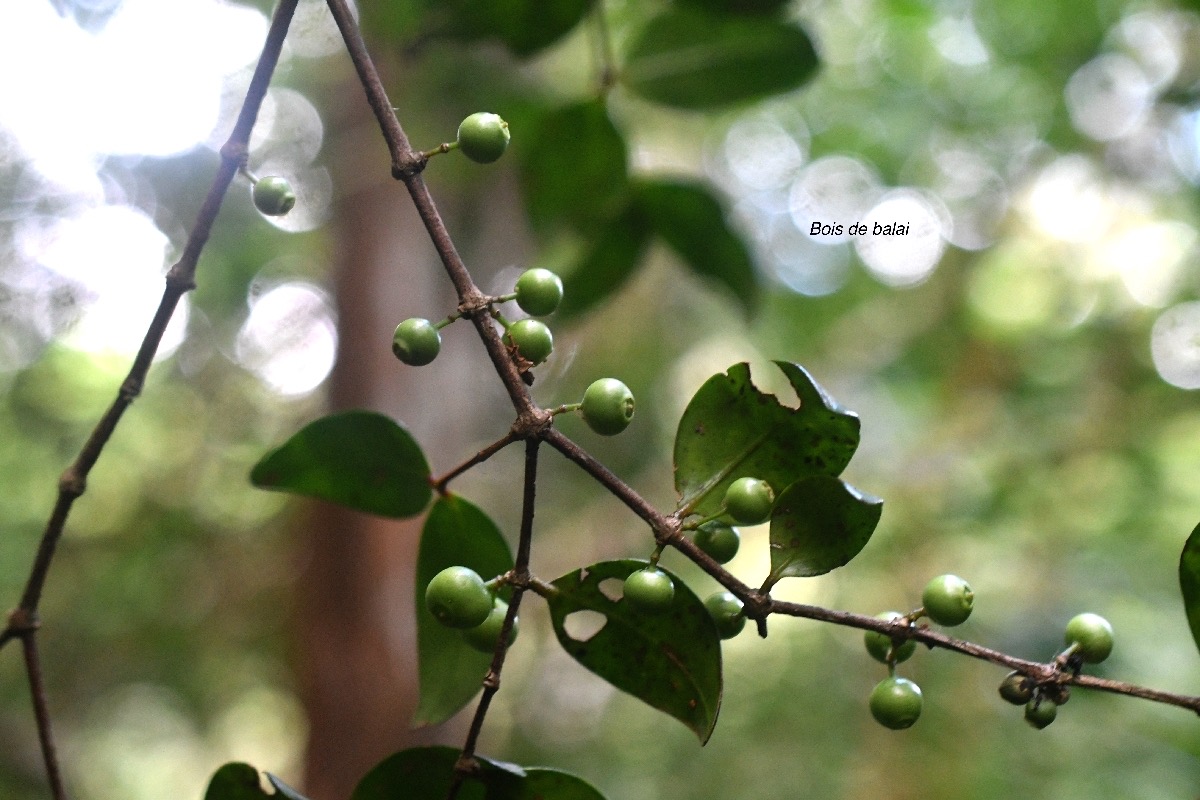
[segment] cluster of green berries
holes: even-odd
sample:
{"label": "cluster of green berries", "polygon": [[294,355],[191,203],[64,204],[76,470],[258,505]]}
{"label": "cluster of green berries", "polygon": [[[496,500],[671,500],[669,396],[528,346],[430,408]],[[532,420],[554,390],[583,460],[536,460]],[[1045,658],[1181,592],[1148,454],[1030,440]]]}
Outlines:
{"label": "cluster of green berries", "polygon": [[[1039,685],[1027,675],[1015,671],[1008,674],[1000,684],[999,693],[1004,700],[1015,705],[1024,706],[1024,717],[1029,724],[1038,729],[1045,728],[1055,720],[1058,707],[1066,703],[1070,696],[1069,687],[1056,683]],[[1113,628],[1106,619],[1093,613],[1081,613],[1072,618],[1067,624],[1064,635],[1065,650],[1058,656],[1076,671],[1085,663],[1100,663],[1110,655],[1114,644]]]}
{"label": "cluster of green berries", "polygon": [[[588,386],[580,403],[566,406],[562,410],[578,410],[591,429],[602,435],[617,435],[631,423],[635,408],[633,395],[625,384],[613,378],[602,378]],[[423,366],[432,362],[440,352],[441,342],[440,330],[458,317],[451,317],[437,323],[421,318],[406,319],[397,326],[393,336],[392,349],[397,358],[410,366]],[[556,310],[563,296],[562,280],[553,271],[536,267],[519,275],[513,294],[500,296],[497,301],[515,300],[520,308],[532,316],[545,316]],[[496,312],[496,317],[505,328],[503,339],[514,356],[527,365],[535,366],[545,361],[553,351],[553,336],[547,325],[532,317],[508,323]]]}
{"label": "cluster of green berries", "polygon": [[[919,686],[912,681],[895,675],[895,666],[907,660],[916,652],[916,641],[902,636],[893,637],[879,631],[867,631],[863,642],[869,654],[876,660],[888,666],[889,676],[876,685],[869,698],[869,708],[874,718],[884,726],[896,730],[911,727],[920,717],[922,706],[922,694]],[[891,622],[902,621],[910,628],[916,620],[923,616],[940,625],[955,626],[965,621],[971,615],[974,595],[969,585],[956,575],[942,575],[929,580],[922,593],[922,606],[906,615],[896,611],[882,612],[876,618]]]}
{"label": "cluster of green berries", "polygon": [[[630,574],[624,581],[623,598],[630,606],[643,613],[658,614],[670,609],[675,600],[675,588],[672,578],[662,570],[652,565]],[[742,602],[730,592],[720,591],[705,599],[704,606],[711,616],[722,639],[732,638],[742,631],[746,622]]]}
{"label": "cluster of green berries", "polygon": [[[450,628],[461,630],[465,642],[475,649],[487,653],[493,652],[499,640],[509,605],[496,595],[474,570],[463,566],[452,566],[436,574],[426,587],[425,598],[426,607],[438,622]],[[518,621],[514,618],[506,646],[511,646],[518,633]]]}

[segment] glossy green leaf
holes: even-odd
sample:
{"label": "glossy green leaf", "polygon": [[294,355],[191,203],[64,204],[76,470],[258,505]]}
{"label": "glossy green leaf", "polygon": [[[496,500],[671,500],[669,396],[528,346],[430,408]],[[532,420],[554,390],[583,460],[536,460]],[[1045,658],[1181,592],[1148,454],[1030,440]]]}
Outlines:
{"label": "glossy green leaf", "polygon": [[694,273],[705,279],[716,281],[732,292],[747,313],[755,309],[759,293],[758,275],[745,242],[728,225],[726,213],[712,191],[702,183],[694,182],[646,180],[634,184],[634,194],[637,206],[649,221],[655,233],[664,239]]}
{"label": "glossy green leaf", "polygon": [[425,587],[436,574],[447,567],[461,565],[475,570],[486,581],[511,569],[514,563],[509,545],[494,522],[478,507],[456,495],[445,495],[431,507],[424,526],[418,552],[415,589],[416,597],[420,699],[413,721],[414,725],[439,724],[464,707],[478,692],[492,659],[491,655],[476,651],[463,640],[461,632],[441,625],[426,608],[424,600]]}
{"label": "glossy green leaf", "polygon": [[604,796],[586,781],[572,774],[547,768],[527,768],[525,780],[521,781],[516,793],[503,800],[604,800]]}
{"label": "glossy green leaf", "polygon": [[381,41],[399,44],[421,37],[434,37],[465,40],[499,39],[515,56],[527,57],[557,42],[574,29],[596,0],[557,0],[550,4],[539,0],[389,0],[389,2],[361,4],[361,26],[366,34]]}
{"label": "glossy green leaf", "polygon": [[284,800],[309,800],[306,797],[277,777],[270,773],[265,774],[269,782],[276,791],[277,798],[284,798]]}
{"label": "glossy green leaf", "polygon": [[251,480],[255,486],[322,499],[381,516],[398,518],[416,516],[428,505],[431,494],[429,466],[421,449],[405,428],[384,415],[367,411],[351,411],[325,417],[310,423],[277,449],[264,456],[252,469]]}
{"label": "glossy green leaf", "polygon": [[1198,649],[1200,649],[1200,524],[1192,532],[1186,542],[1181,554],[1179,566],[1179,577],[1184,606],[1190,629]]}
{"label": "glossy green leaf", "polygon": [[522,146],[521,176],[526,208],[535,227],[544,229],[564,222],[584,232],[594,230],[596,225],[617,216],[628,204],[628,188],[625,141],[610,120],[604,102],[596,100],[571,105],[549,112],[538,120],[528,135],[528,144]]}
{"label": "glossy green leaf", "polygon": [[563,271],[564,294],[558,312],[560,318],[574,316],[592,308],[616,292],[637,269],[650,238],[650,229],[645,217],[636,208],[630,207],[612,221],[598,228],[594,238],[585,245],[577,260]]}
{"label": "glossy green leaf", "polygon": [[[358,783],[351,796],[351,800],[424,800],[446,797],[452,781],[454,766],[461,751],[453,747],[435,746],[408,749],[389,756],[372,768]],[[485,800],[484,786],[477,781],[466,781],[458,795],[461,800]]]}
{"label": "glossy green leaf", "polygon": [[272,796],[262,790],[258,770],[246,763],[232,762],[220,767],[211,778],[203,800],[266,800]]}
{"label": "glossy green leaf", "polygon": [[772,14],[778,12],[786,7],[791,0],[676,0],[678,5],[700,8],[712,12],[727,14]]}
{"label": "glossy green leaf", "polygon": [[[621,597],[621,584],[630,573],[648,566],[646,561],[622,560],[597,563],[554,580],[558,593],[548,599],[552,623],[560,644],[579,663],[615,686],[684,723],[705,743],[711,735],[720,706],[722,691],[720,640],[714,622],[700,600],[680,579],[674,576],[675,593],[672,607],[660,613],[646,613],[630,607]],[[602,628],[584,641],[573,639],[564,625],[572,613],[585,610],[601,613],[606,619]],[[610,599],[600,587],[607,578],[612,580],[617,600]]]}
{"label": "glossy green leaf", "polygon": [[[354,790],[350,800],[438,800],[446,796],[460,750],[451,747],[432,746],[408,749],[390,756],[371,769]],[[605,800],[601,794],[583,780],[564,772],[541,768],[524,768],[476,755],[480,765],[480,775],[464,782],[458,797],[464,800]]]}
{"label": "glossy green leaf", "polygon": [[744,102],[795,89],[812,77],[818,66],[818,58],[808,34],[798,26],[768,17],[752,17],[713,13],[691,8],[675,8],[653,18],[635,35],[629,47],[620,79],[628,88],[645,99],[668,106],[689,109],[708,109]]}
{"label": "glossy green leaf", "polygon": [[784,407],[774,395],[764,393],[751,383],[749,365],[743,362],[708,380],[692,398],[679,423],[674,450],[676,488],[681,498],[680,507],[689,513],[708,515],[720,511],[726,488],[736,479],[749,476],[766,480],[778,494],[804,476],[840,474],[850,460],[859,442],[859,417],[841,407],[821,388],[803,367],[789,362],[775,361],[799,397],[799,408]]}
{"label": "glossy green leaf", "polygon": [[783,577],[808,577],[826,573],[847,563],[862,550],[875,530],[882,512],[882,500],[859,491],[835,476],[815,475],[801,479],[783,491],[777,499],[770,524],[771,584]]}

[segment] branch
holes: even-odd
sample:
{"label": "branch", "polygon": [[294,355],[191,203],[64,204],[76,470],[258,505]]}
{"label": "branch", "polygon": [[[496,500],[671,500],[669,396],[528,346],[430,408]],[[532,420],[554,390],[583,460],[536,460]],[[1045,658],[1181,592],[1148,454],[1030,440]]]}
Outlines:
{"label": "branch", "polygon": [[49,571],[74,501],[85,493],[87,478],[127,408],[140,393],[163,336],[181,296],[195,287],[194,277],[201,252],[206,243],[229,185],[245,161],[250,134],[273,74],[298,0],[282,0],[274,15],[256,69],[234,129],[220,152],[221,162],[179,261],[167,272],[166,284],[159,306],[115,400],[93,430],[76,459],[60,476],[57,500],[46,525],[18,608],[10,614],[5,629],[0,632],[0,647],[16,637],[22,640],[42,752],[54,800],[66,800],[52,735],[36,641],[37,611]]}
{"label": "branch", "polygon": [[526,447],[521,527],[517,554],[514,565],[513,595],[500,633],[490,669],[483,682],[483,692],[457,763],[452,783],[447,795],[447,800],[455,800],[466,777],[478,771],[478,764],[474,757],[475,750],[490,703],[500,686],[500,677],[508,647],[509,635],[516,621],[521,599],[530,580],[529,565],[535,503],[539,440],[527,439]]}

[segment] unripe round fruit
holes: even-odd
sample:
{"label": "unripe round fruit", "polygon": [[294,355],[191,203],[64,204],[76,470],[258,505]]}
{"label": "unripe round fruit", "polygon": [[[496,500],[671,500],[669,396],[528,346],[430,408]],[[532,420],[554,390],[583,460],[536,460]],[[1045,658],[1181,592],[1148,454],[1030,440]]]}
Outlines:
{"label": "unripe round fruit", "polygon": [[705,599],[704,605],[715,622],[719,634],[722,639],[729,639],[739,634],[745,627],[746,619],[743,613],[743,604],[738,598],[728,591],[722,591],[714,594]]}
{"label": "unripe round fruit", "polygon": [[558,275],[546,269],[536,268],[524,271],[515,284],[516,301],[523,310],[532,316],[545,316],[556,310],[563,296],[563,284]]}
{"label": "unripe round fruit", "polygon": [[535,365],[540,364],[548,358],[553,349],[553,337],[548,327],[542,322],[531,319],[523,319],[511,324],[507,331],[507,338],[523,358]]}
{"label": "unripe round fruit", "polygon": [[[866,631],[864,638],[864,643],[867,650],[874,659],[882,663],[887,663],[887,655],[893,648],[893,640],[886,634],[875,631]],[[895,647],[894,658],[894,663],[900,663],[910,658],[915,652],[917,643],[909,638]],[[897,611],[888,611],[876,615],[876,619],[891,620],[899,619],[905,615]]]}
{"label": "unripe round fruit", "polygon": [[653,613],[663,611],[671,606],[674,598],[674,588],[672,580],[665,572],[653,567],[649,567],[634,572],[625,579],[623,591],[624,597],[631,605],[640,610]]}
{"label": "unripe round fruit", "polygon": [[774,493],[768,482],[752,477],[744,477],[736,480],[728,487],[724,499],[724,506],[727,513],[738,523],[752,525],[764,522],[769,518],[774,501]]}
{"label": "unripe round fruit", "polygon": [[[480,652],[489,653],[494,653],[509,607],[507,602],[499,598],[495,598],[492,609],[485,620],[477,626],[463,630],[463,638],[472,647]],[[517,636],[519,624],[519,618],[514,618],[513,625],[509,632],[508,646],[512,645]]]}
{"label": "unripe round fruit", "polygon": [[1067,645],[1077,644],[1076,652],[1085,662],[1096,663],[1104,661],[1112,652],[1114,640],[1112,627],[1106,619],[1093,613],[1083,613],[1074,617],[1068,622],[1064,638]]}
{"label": "unripe round fruit", "polygon": [[737,529],[718,521],[711,521],[700,526],[696,531],[694,541],[696,546],[720,564],[725,564],[734,558],[740,547],[740,534]]}
{"label": "unripe round fruit", "polygon": [[1057,713],[1057,705],[1044,697],[1029,701],[1025,706],[1024,717],[1029,724],[1038,729],[1042,729],[1048,726],[1055,720]]}
{"label": "unripe round fruit", "polygon": [[395,330],[392,345],[393,353],[404,363],[415,366],[423,366],[433,361],[440,351],[441,339],[439,330],[426,319],[418,318],[410,318],[400,323]]}
{"label": "unripe round fruit", "polygon": [[1025,705],[1033,698],[1033,681],[1021,672],[1013,671],[1006,676],[999,687],[999,694],[1006,701],[1015,705]]}
{"label": "unripe round fruit", "polygon": [[913,682],[903,678],[892,676],[881,681],[872,691],[869,701],[871,713],[879,723],[893,730],[905,729],[912,726],[920,717],[922,706],[922,695],[919,686]]}
{"label": "unripe round fruit", "polygon": [[956,575],[942,575],[931,580],[926,586],[922,595],[922,602],[926,615],[937,624],[948,626],[955,626],[966,620],[971,614],[973,603],[973,592],[968,584]]}
{"label": "unripe round fruit", "polygon": [[287,214],[296,204],[296,196],[288,180],[278,176],[267,176],[256,181],[252,188],[252,199],[257,209],[266,216],[279,216]]}
{"label": "unripe round fruit", "polygon": [[503,155],[510,141],[510,133],[508,123],[494,113],[478,112],[467,116],[460,124],[457,134],[458,147],[467,157],[478,163],[492,163]]}
{"label": "unripe round fruit", "polygon": [[493,597],[482,579],[475,571],[463,566],[453,566],[440,571],[428,584],[425,594],[426,605],[431,614],[442,624],[448,627],[464,629],[480,626],[493,610]]}
{"label": "unripe round fruit", "polygon": [[612,378],[602,378],[592,383],[585,391],[580,410],[585,421],[592,430],[601,435],[615,435],[621,432],[628,426],[634,415],[634,397],[626,385],[620,381]]}

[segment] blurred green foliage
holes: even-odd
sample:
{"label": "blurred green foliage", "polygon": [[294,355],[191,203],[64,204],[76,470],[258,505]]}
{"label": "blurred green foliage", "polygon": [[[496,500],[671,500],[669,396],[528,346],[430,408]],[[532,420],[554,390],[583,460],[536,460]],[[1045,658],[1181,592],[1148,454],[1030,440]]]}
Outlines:
{"label": "blurred green foliage", "polygon": [[[711,115],[658,109],[616,87],[607,97],[607,116],[628,144],[630,176],[712,180],[753,249],[763,284],[760,312],[748,322],[729,290],[701,281],[658,243],[614,295],[556,336],[563,365],[533,391],[543,406],[575,400],[596,376],[618,376],[638,397],[638,417],[623,436],[600,440],[570,417],[558,423],[660,507],[674,507],[670,445],[687,399],[709,376],[747,359],[760,386],[788,397],[769,360],[798,361],[862,420],[862,442],[845,478],[887,501],[878,533],[852,563],[822,578],[782,580],[775,596],[866,613],[914,607],[929,576],[955,571],[975,587],[975,613],[957,634],[1032,659],[1053,657],[1065,622],[1080,610],[1104,614],[1116,628],[1115,653],[1095,673],[1194,694],[1200,667],[1175,582],[1178,553],[1200,514],[1200,422],[1194,393],[1167,382],[1152,347],[1163,311],[1197,299],[1195,94],[1200,18],[1165,5],[990,3],[970,11],[914,0],[789,5],[814,38],[822,69],[803,90]],[[199,795],[214,765],[233,758],[294,775],[304,732],[286,649],[289,598],[296,589],[281,498],[249,487],[249,467],[321,407],[319,395],[281,395],[234,355],[248,300],[281,280],[323,281],[331,239],[322,227],[288,234],[253,215],[247,193],[230,199],[203,260],[186,342],[155,367],[80,500],[49,582],[41,638],[53,713],[71,783],[82,799]],[[870,719],[865,700],[883,670],[864,653],[860,632],[776,618],[765,642],[748,630],[725,644],[724,705],[710,744],[592,676],[557,649],[546,613],[532,596],[482,740],[489,757],[574,770],[612,798],[670,800],[763,796],[950,798],[1188,796],[1200,780],[1200,735],[1191,714],[1161,705],[1077,691],[1052,727],[1036,732],[995,695],[1004,670],[941,652],[920,652],[899,670],[924,688],[924,716],[910,731],[889,732]],[[70,212],[71,204],[0,129],[0,305],[6,326],[0,388],[0,596],[15,606],[60,474],[118,388],[128,358],[83,352],[67,336],[87,298],[50,274],[34,293],[12,257],[22,220]],[[530,157],[520,122],[595,99],[593,29],[586,23],[563,41],[522,62],[498,44],[426,40],[414,55],[383,34],[371,42],[383,63],[403,70],[401,119],[415,142],[441,142],[466,112],[499,111],[513,124],[512,157],[486,172],[439,157],[428,182],[463,211],[452,218],[456,237],[484,237],[485,223],[470,201],[485,183],[509,179]],[[566,465],[542,471],[533,570],[547,579],[594,560],[648,556],[653,542],[621,505]],[[910,272],[851,245],[814,243],[799,222],[817,197],[880,197],[902,188],[951,221],[930,266]],[[217,160],[210,148],[167,159],[107,158],[96,171],[153,218],[177,250]],[[8,647],[0,662],[0,795],[18,800],[46,796],[20,658]],[[280,76],[331,119],[350,71],[343,56],[291,57]],[[514,535],[513,462],[500,459],[455,484]],[[766,529],[748,529],[731,570],[752,585],[770,570]],[[605,3],[618,50],[663,3]],[[539,266],[587,247],[576,231],[540,231]],[[712,581],[668,553],[663,562],[704,597]],[[406,37],[425,6],[409,2],[393,23]],[[351,157],[325,148],[315,163]]]}

